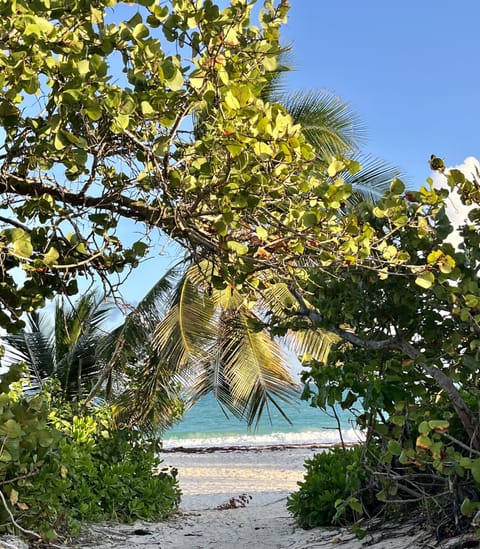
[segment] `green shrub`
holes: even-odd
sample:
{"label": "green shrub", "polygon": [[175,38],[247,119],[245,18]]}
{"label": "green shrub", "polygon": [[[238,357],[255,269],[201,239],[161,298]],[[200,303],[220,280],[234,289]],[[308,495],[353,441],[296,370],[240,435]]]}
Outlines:
{"label": "green shrub", "polygon": [[75,416],[68,404],[60,407],[47,389],[29,397],[25,395],[23,386],[17,382],[21,373],[21,368],[13,368],[0,378],[0,490],[6,502],[0,501],[0,533],[21,533],[11,519],[22,528],[36,532],[47,542],[77,533],[82,521],[112,519],[127,522],[140,518],[162,520],[177,509],[181,496],[175,471],[155,473],[160,467],[157,441],[144,439],[139,432],[131,430],[115,430],[109,423],[110,412],[109,408],[93,408],[84,416]]}
{"label": "green shrub", "polygon": [[305,462],[306,472],[303,481],[298,483],[299,490],[291,494],[287,501],[287,507],[302,528],[311,528],[317,526],[330,525],[338,520],[341,514],[346,522],[354,521],[356,514],[361,513],[361,506],[355,496],[359,491],[365,474],[361,468],[361,454],[362,448],[358,446],[350,449],[333,448],[327,452],[320,453]]}
{"label": "green shrub", "polygon": [[61,452],[61,460],[65,476],[71,483],[62,495],[63,505],[71,511],[73,517],[82,521],[110,519],[128,522],[138,519],[152,519],[161,520],[176,510],[180,500],[180,492],[176,477],[176,471],[155,473],[159,469],[161,462],[156,453],[157,446],[154,441],[143,440],[139,432],[131,430],[109,430],[105,424],[105,419],[100,418],[96,423],[96,429],[92,431],[92,416],[82,418],[74,417],[72,423],[73,436],[65,438],[60,444]]}

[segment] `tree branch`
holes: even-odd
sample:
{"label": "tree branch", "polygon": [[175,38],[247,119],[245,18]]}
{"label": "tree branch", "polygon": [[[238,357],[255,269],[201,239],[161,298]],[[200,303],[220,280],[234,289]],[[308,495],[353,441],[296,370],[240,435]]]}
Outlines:
{"label": "tree branch", "polygon": [[[465,430],[469,437],[474,448],[480,450],[480,438],[474,415],[451,378],[438,367],[426,364],[419,359],[422,354],[418,349],[408,342],[396,337],[379,340],[368,340],[337,326],[326,327],[326,329],[355,346],[376,351],[385,350],[395,350],[403,352],[406,356],[414,361],[415,366],[425,374],[434,379],[438,386],[443,389],[454,407]],[[310,319],[312,323],[317,325],[323,321],[322,315],[308,307],[303,297],[296,288],[290,287],[292,294],[298,302],[300,307],[297,313]]]}

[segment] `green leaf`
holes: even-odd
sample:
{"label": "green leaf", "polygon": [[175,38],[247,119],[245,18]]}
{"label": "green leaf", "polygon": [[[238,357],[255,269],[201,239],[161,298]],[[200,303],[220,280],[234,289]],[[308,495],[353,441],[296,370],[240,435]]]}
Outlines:
{"label": "green leaf", "polygon": [[267,230],[263,227],[259,226],[258,228],[257,226],[256,232],[257,236],[262,240],[266,241],[268,238],[269,234]]}
{"label": "green leaf", "polygon": [[448,431],[450,426],[449,422],[446,420],[429,420],[428,423],[430,429],[435,431],[436,432],[442,433]]}
{"label": "green leaf", "polygon": [[330,164],[328,168],[328,175],[333,178],[336,174],[345,169],[346,166],[344,162],[340,160],[334,159]]}
{"label": "green leaf", "polygon": [[390,186],[390,191],[394,194],[398,195],[402,194],[405,190],[405,186],[403,182],[400,179],[396,178],[392,183]]}
{"label": "green leaf", "polygon": [[226,236],[228,232],[228,226],[226,223],[223,219],[218,219],[213,225],[215,229],[220,236]]}
{"label": "green leaf", "polygon": [[236,97],[233,94],[231,90],[229,90],[225,95],[224,100],[226,105],[232,110],[237,110],[240,108],[240,104]]}
{"label": "green leaf", "polygon": [[155,111],[151,105],[148,101],[142,101],[140,105],[142,113],[142,114],[147,115],[153,114]]}
{"label": "green leaf", "polygon": [[55,135],[54,142],[54,148],[59,151],[64,149],[65,148],[70,144],[68,139],[65,136],[63,131],[59,130]]}
{"label": "green leaf", "polygon": [[102,114],[102,109],[100,104],[92,102],[83,108],[83,110],[90,120],[94,121],[98,121],[101,118]]}
{"label": "green leaf", "polygon": [[113,120],[111,125],[111,129],[113,133],[117,133],[118,134],[123,132],[128,126],[130,122],[130,118],[129,115],[125,114],[118,114]]}
{"label": "green leaf", "polygon": [[421,449],[425,450],[430,449],[433,443],[433,442],[430,437],[424,435],[420,435],[416,440],[416,446]]}
{"label": "green leaf", "polygon": [[245,255],[248,251],[248,246],[242,243],[234,241],[228,241],[227,244],[227,249],[228,249],[235,252],[236,254],[241,255]]}
{"label": "green leaf", "polygon": [[435,280],[434,274],[430,271],[426,271],[417,276],[415,280],[415,283],[419,286],[425,289],[427,289],[431,287]]}
{"label": "green leaf", "polygon": [[24,434],[24,432],[21,427],[19,423],[13,419],[9,419],[0,425],[0,434],[8,437],[9,438],[17,438]]}
{"label": "green leaf", "polygon": [[462,503],[460,509],[461,513],[465,516],[472,516],[473,512],[475,512],[477,508],[478,510],[479,504],[480,503],[476,502],[472,502],[469,498],[465,498]]}
{"label": "green leaf", "polygon": [[395,425],[402,426],[404,426],[406,422],[406,417],[403,415],[395,415],[390,418],[391,422]]}
{"label": "green leaf", "polygon": [[149,29],[142,23],[138,23],[134,28],[132,32],[133,37],[137,40],[141,40],[149,36]]}
{"label": "green leaf", "polygon": [[264,142],[258,141],[253,144],[253,149],[256,155],[264,158],[267,157],[272,157],[273,155],[273,151],[271,147],[266,143]]}
{"label": "green leaf", "polygon": [[226,143],[226,147],[229,152],[234,158],[238,156],[242,153],[244,149],[243,145],[237,142]]}
{"label": "green leaf", "polygon": [[302,217],[302,223],[305,227],[310,228],[315,226],[318,222],[318,220],[316,212],[310,211],[312,212],[305,212]]}
{"label": "green leaf", "polygon": [[6,450],[6,448],[2,448],[4,449],[0,452],[0,462],[7,463],[11,461],[12,461],[12,456],[9,451]]}
{"label": "green leaf", "polygon": [[402,451],[402,447],[400,443],[398,441],[394,440],[390,440],[388,443],[388,451],[394,455],[398,456],[400,455]]}
{"label": "green leaf", "polygon": [[361,503],[357,498],[351,497],[348,500],[348,506],[353,510],[359,513],[363,513],[363,507]]}
{"label": "green leaf", "polygon": [[77,63],[77,69],[80,75],[84,76],[85,75],[89,72],[90,68],[90,64],[89,60],[85,59],[81,60]]}
{"label": "green leaf", "polygon": [[189,81],[190,86],[195,89],[200,89],[203,85],[205,81],[205,77],[203,76],[190,76]]}
{"label": "green leaf", "polygon": [[52,265],[56,263],[59,257],[59,252],[53,247],[51,247],[45,255],[44,253],[43,262],[48,265]]}
{"label": "green leaf", "polygon": [[264,66],[265,70],[271,72],[276,70],[278,66],[278,64],[277,57],[269,56],[271,57],[265,57],[262,62],[263,66]]}
{"label": "green leaf", "polygon": [[18,256],[28,258],[33,254],[33,247],[31,241],[30,235],[22,229],[18,228],[12,231],[12,244],[13,253]]}
{"label": "green leaf", "polygon": [[480,483],[480,459],[476,458],[472,463],[471,469],[472,475],[474,479],[477,483]]}
{"label": "green leaf", "polygon": [[430,430],[429,422],[425,421],[422,421],[419,426],[418,429],[419,433],[422,434],[426,435],[430,433],[431,429]]}

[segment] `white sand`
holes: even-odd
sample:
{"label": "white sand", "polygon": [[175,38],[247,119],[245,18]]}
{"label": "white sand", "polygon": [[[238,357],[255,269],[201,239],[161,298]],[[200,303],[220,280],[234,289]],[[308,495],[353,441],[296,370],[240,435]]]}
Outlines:
{"label": "white sand", "polygon": [[[91,526],[88,539],[79,545],[83,549],[98,548],[141,549],[195,549],[214,548],[257,549],[278,548],[309,549],[343,547],[350,549],[357,549],[368,546],[377,549],[406,549],[424,547],[440,547],[431,539],[426,541],[424,532],[414,530],[410,527],[384,528],[360,541],[348,530],[337,528],[319,528],[304,530],[297,526],[285,507],[287,495],[295,490],[304,473],[304,461],[318,451],[310,448],[291,448],[279,450],[217,451],[206,453],[171,452],[163,455],[165,465],[176,467],[183,496],[180,512],[171,519],[162,523],[137,522],[133,525],[103,524]],[[227,509],[232,499],[238,505],[242,505],[242,497],[246,505]],[[135,535],[137,529],[148,531],[148,535]],[[453,540],[441,547],[452,547]]]}

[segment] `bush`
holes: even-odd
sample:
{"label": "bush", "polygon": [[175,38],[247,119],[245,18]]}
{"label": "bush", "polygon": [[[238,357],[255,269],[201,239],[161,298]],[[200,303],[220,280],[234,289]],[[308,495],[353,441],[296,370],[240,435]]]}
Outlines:
{"label": "bush", "polygon": [[97,412],[100,417],[95,420],[90,416],[73,418],[71,433],[60,444],[62,465],[64,474],[69,481],[69,486],[62,495],[63,505],[70,510],[73,517],[81,521],[88,521],[109,519],[128,522],[138,519],[164,519],[178,508],[181,493],[178,486],[175,469],[171,472],[159,471],[161,461],[156,454],[157,446],[155,442],[142,439],[141,433],[131,430],[110,430],[105,419]]}
{"label": "bush", "polygon": [[290,495],[287,501],[287,507],[302,528],[330,525],[339,520],[341,514],[344,521],[353,522],[355,518],[362,510],[361,505],[355,496],[359,493],[365,473],[361,468],[361,456],[362,448],[358,446],[350,449],[333,448],[329,451],[320,453],[305,462],[306,472],[303,481],[298,483],[299,490]]}
{"label": "bush", "polygon": [[78,533],[81,522],[105,519],[112,519],[127,522],[137,519],[164,519],[178,508],[181,494],[175,472],[159,471],[161,460],[157,457],[158,443],[154,440],[145,440],[140,433],[132,430],[114,430],[107,419],[111,416],[109,408],[93,408],[84,416],[74,416],[68,405],[54,407],[50,392],[46,390],[31,396],[26,396],[22,385],[16,382],[21,370],[13,368],[0,378],[0,490],[6,502],[0,502],[0,533],[22,533],[11,520],[12,515],[19,528],[35,531],[46,541]]}

